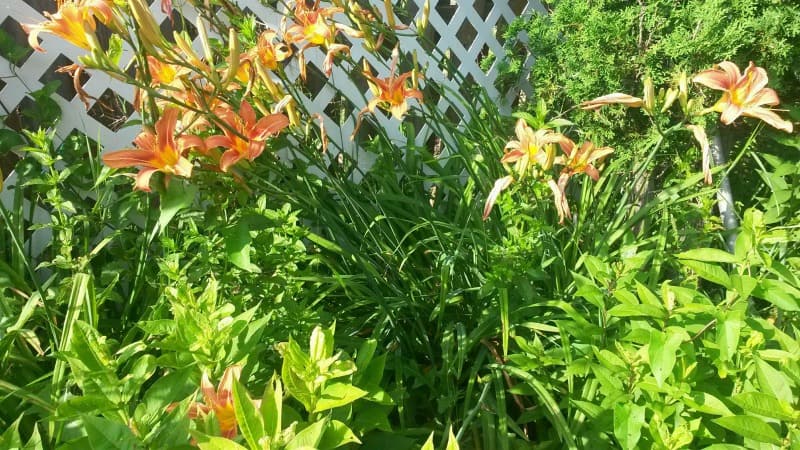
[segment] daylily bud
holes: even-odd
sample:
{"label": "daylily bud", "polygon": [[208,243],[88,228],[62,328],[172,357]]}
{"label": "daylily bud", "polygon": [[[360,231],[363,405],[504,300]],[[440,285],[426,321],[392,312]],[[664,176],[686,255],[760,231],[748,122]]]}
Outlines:
{"label": "daylily bud", "polygon": [[384,4],[387,15],[387,20],[388,24],[391,28],[395,28],[395,24],[396,25],[393,11],[393,7],[392,0],[384,0]]}
{"label": "daylily bud", "polygon": [[181,51],[189,64],[190,65],[203,74],[210,72],[210,68],[204,63],[194,50],[189,39],[182,34],[177,32],[173,32],[173,35],[176,45]]}
{"label": "daylily bud", "polygon": [[662,113],[667,111],[672,105],[677,98],[679,93],[678,91],[670,87],[666,92],[663,107],[662,105],[661,111]]}
{"label": "daylily bud", "polygon": [[202,18],[202,16],[198,16],[196,22],[196,26],[204,53],[206,61],[210,68],[209,72],[206,74],[215,85],[219,82],[214,66],[213,53],[211,48],[205,23]]}
{"label": "daylily bud", "polygon": [[546,171],[550,170],[553,166],[556,156],[556,144],[548,144],[543,147],[545,158],[541,159],[539,162],[543,170]]}
{"label": "daylily bud", "polygon": [[138,33],[144,44],[156,47],[161,47],[164,39],[159,27],[146,4],[141,0],[130,0],[129,3],[132,14],[138,26]]}
{"label": "daylily bud", "polygon": [[418,78],[421,76],[419,72],[418,65],[418,60],[416,51],[415,49],[412,53],[413,68],[412,72],[413,74],[411,78],[412,80],[412,89],[418,89]]}
{"label": "daylily bud", "polygon": [[650,115],[652,115],[655,104],[655,93],[653,84],[651,76],[647,76],[644,80],[644,95],[642,108]]}
{"label": "daylily bud", "polygon": [[686,114],[688,110],[688,104],[687,106],[688,98],[688,84],[686,72],[682,71],[680,74],[678,85],[679,91],[678,98],[682,109]]}
{"label": "daylily bud", "polygon": [[223,83],[226,84],[232,81],[238,71],[240,60],[240,49],[236,29],[232,27],[229,30],[229,48],[228,69],[228,73]]}
{"label": "daylily bud", "polygon": [[423,35],[428,24],[430,13],[430,1],[426,0],[423,7],[423,13],[421,18],[416,22],[417,32],[419,36]]}

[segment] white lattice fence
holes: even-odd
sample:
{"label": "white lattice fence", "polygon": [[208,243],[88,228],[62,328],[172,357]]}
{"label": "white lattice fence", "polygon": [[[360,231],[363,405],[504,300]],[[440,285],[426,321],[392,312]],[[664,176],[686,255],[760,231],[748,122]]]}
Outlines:
{"label": "white lattice fence", "polygon": [[[56,74],[54,69],[77,61],[84,51],[48,34],[41,34],[42,44],[48,53],[33,52],[13,63],[0,56],[0,104],[6,111],[5,126],[13,128],[25,127],[26,123],[18,112],[31,102],[28,93],[55,79],[61,80],[61,86],[54,98],[65,112],[56,130],[57,141],[63,140],[72,133],[82,133],[111,150],[127,147],[139,131],[138,127],[121,127],[125,121],[136,118],[131,106],[134,93],[133,88],[96,71],[91,71],[81,84],[88,94],[98,99],[86,110],[72,87],[72,80],[65,74]],[[486,73],[479,68],[479,61],[490,52],[502,56],[502,46],[497,32],[519,15],[542,8],[537,1],[513,0],[495,2],[486,0],[466,1],[432,0],[427,37],[434,41],[439,50],[447,54],[453,68],[464,77],[486,88],[491,96],[501,104],[515,93],[500,93],[492,86],[498,71],[497,61]],[[335,88],[325,82],[324,75],[312,89],[313,95],[301,99],[309,111],[322,114],[333,147],[352,156],[362,170],[372,164],[367,153],[359,153],[357,146],[349,138],[355,126],[356,112],[365,105],[370,95],[366,88],[357,86],[352,80],[349,72],[359,69],[336,66],[329,81]],[[40,11],[56,11],[55,0],[3,0],[0,10],[0,27],[22,44],[27,41],[19,23],[37,23],[45,20]],[[405,33],[398,38],[401,49],[406,54],[416,51],[421,67],[426,67],[425,77],[457,91],[461,88],[448,73],[441,69],[435,57],[431,57],[412,33]],[[279,29],[286,10],[285,6],[276,9],[256,0],[239,0],[239,5],[271,28]],[[364,58],[378,71],[379,78],[387,75],[387,64],[358,45],[352,45],[352,57],[356,62]],[[406,142],[395,120],[383,114],[376,114],[376,120],[400,143]],[[396,1],[398,10],[407,4],[406,17],[413,17],[410,26],[421,16],[424,0]],[[324,55],[317,48],[307,52],[307,65],[316,67],[310,71],[321,74]],[[344,95],[356,109],[342,121],[333,106]],[[169,21],[160,10],[159,1],[153,1],[150,9],[163,30],[168,31]],[[176,0],[175,7],[185,20],[176,22],[193,23],[197,18],[191,7],[184,7]],[[15,177],[13,173],[6,179],[6,189],[0,195],[0,200],[8,206]],[[417,130],[416,143],[423,146],[432,131],[426,125]],[[436,105],[443,110],[463,107],[442,97]],[[127,65],[131,58],[131,51],[125,50],[121,64]],[[36,222],[48,219],[45,211],[37,210]],[[298,77],[297,67],[291,65],[286,69],[290,76]],[[382,0],[371,0],[381,12],[384,7]],[[333,19],[346,22],[344,14]],[[104,105],[116,105],[112,113]],[[460,114],[467,118],[467,110],[460,110]],[[200,43],[196,41],[195,46],[199,51]]]}

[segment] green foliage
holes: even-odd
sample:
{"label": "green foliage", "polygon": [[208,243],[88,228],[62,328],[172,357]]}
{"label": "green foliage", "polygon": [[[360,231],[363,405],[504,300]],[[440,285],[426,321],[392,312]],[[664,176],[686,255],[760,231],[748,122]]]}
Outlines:
{"label": "green foliage", "polygon": [[[697,71],[725,58],[767,66],[785,102],[797,90],[797,7],[781,1],[587,2],[561,0],[550,16],[524,19],[510,26],[509,37],[527,29],[537,62],[532,72],[537,97],[512,117],[503,117],[482,91],[467,99],[432,81],[426,82],[426,104],[411,111],[401,129],[406,140],[391,139],[379,120],[367,116],[359,145],[375,165],[364,170],[340,148],[320,153],[320,135],[298,132],[274,142],[293,154],[289,163],[265,156],[233,174],[199,173],[189,181],[155,175],[153,195],[129,191],[129,182],[99,164],[97,144],[75,135],[56,149],[49,131],[0,132],[0,152],[23,149],[12,205],[0,204],[0,392],[0,448],[202,448],[206,449],[461,448],[790,448],[800,440],[800,348],[797,333],[800,298],[796,137],[756,132],[735,153],[748,194],[738,197],[746,205],[733,252],[723,251],[714,207],[716,187],[702,187],[690,133],[682,128],[687,110],[675,107],[656,117],[610,109],[602,115],[562,114],[583,100],[617,90],[636,94],[644,74],[667,86],[676,68]],[[561,226],[548,187],[525,178],[506,192],[487,222],[479,217],[493,180],[508,173],[499,162],[517,119],[617,147],[597,182],[578,177],[566,190],[575,218]],[[244,15],[234,17],[242,46],[254,44],[259,24]],[[51,125],[57,118],[46,105],[51,86],[36,95],[38,118]],[[205,380],[225,378],[236,367],[241,376],[211,394]],[[469,112],[470,119],[438,112],[437,101]],[[431,145],[417,143],[415,126],[431,129]],[[232,414],[240,432],[233,438],[221,436]],[[32,249],[33,236],[49,234],[41,253]],[[120,42],[111,42],[106,58],[119,58]],[[732,140],[752,131],[743,126],[727,133]],[[524,66],[512,51],[509,74]],[[37,220],[36,207],[49,212],[50,220]],[[211,44],[226,53],[224,37]],[[730,166],[715,169],[719,180]],[[227,410],[209,407],[219,399]]]}
{"label": "green foliage", "polygon": [[[564,392],[569,403],[559,405],[569,428],[582,442],[605,448],[697,448],[720,442],[739,443],[751,448],[757,442],[781,445],[793,442],[800,414],[790,406],[798,401],[792,382],[798,369],[798,343],[787,321],[792,321],[800,298],[796,277],[768,256],[773,230],[766,229],[760,211],[748,210],[733,254],[712,249],[697,249],[675,255],[690,277],[679,283],[658,279],[659,289],[654,292],[644,284],[648,279],[636,268],[587,256],[584,261],[589,277],[575,275],[578,296],[584,297],[587,303],[570,308],[564,302],[551,305],[561,312],[549,318],[555,336],[569,329],[569,346],[548,350],[541,345],[546,333],[521,332],[514,337],[520,352],[510,357],[509,373],[534,390],[536,380],[548,379],[549,391]],[[754,306],[751,295],[769,303],[782,320],[765,319],[747,313]],[[584,334],[571,331],[590,324],[596,316],[602,321]],[[772,426],[764,418],[773,419]]]}

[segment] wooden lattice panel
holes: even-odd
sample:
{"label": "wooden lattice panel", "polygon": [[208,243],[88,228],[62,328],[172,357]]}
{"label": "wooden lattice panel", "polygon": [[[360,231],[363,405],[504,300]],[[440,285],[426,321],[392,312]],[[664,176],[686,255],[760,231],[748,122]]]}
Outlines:
{"label": "wooden lattice panel", "polygon": [[[5,126],[13,128],[26,127],[22,121],[13,122],[14,112],[31,101],[28,94],[54,79],[62,80],[62,86],[53,97],[64,113],[57,126],[56,137],[58,142],[72,133],[82,133],[101,144],[106,151],[130,146],[133,139],[140,130],[138,126],[123,127],[125,121],[138,118],[131,107],[134,93],[133,88],[98,71],[91,71],[82,81],[83,89],[94,98],[87,111],[71,86],[71,78],[53,73],[55,68],[77,61],[84,51],[50,34],[41,34],[40,38],[47,53],[32,52],[13,63],[0,56],[0,105],[10,114]],[[503,50],[497,31],[518,16],[542,8],[537,1],[438,1],[432,0],[426,37],[451,59],[452,70],[484,88],[502,105],[516,93],[498,93],[493,84],[498,72],[497,60],[486,73],[479,68],[480,60],[490,52],[502,56]],[[367,152],[358,152],[357,143],[349,140],[356,123],[356,113],[365,106],[371,95],[365,83],[354,83],[352,73],[360,68],[335,66],[331,78],[322,76],[318,84],[308,88],[315,95],[300,98],[308,110],[323,115],[333,150],[343,152],[351,156],[362,170],[372,165]],[[4,0],[0,6],[0,27],[24,45],[27,38],[18,24],[44,21],[41,11],[56,11],[55,0]],[[425,78],[447,86],[454,91],[465,91],[441,67],[437,58],[431,56],[412,32],[404,32],[399,38],[400,50],[407,55],[416,52],[421,67],[425,67]],[[286,9],[273,9],[256,0],[239,0],[240,6],[271,28],[280,29]],[[355,61],[367,60],[381,77],[388,75],[388,65],[353,41],[352,56]],[[382,113],[376,113],[376,121],[399,143],[406,143],[396,120]],[[398,10],[405,4],[413,32],[416,20],[422,15],[424,0],[396,1]],[[314,47],[306,55],[311,80],[314,73],[321,74],[324,54]],[[169,31],[170,22],[160,10],[160,2],[152,0],[150,10],[165,32]],[[189,25],[197,19],[194,11],[175,0],[175,9]],[[439,99],[435,105],[445,112],[449,108],[459,108],[458,115],[468,119],[467,111],[456,102]],[[15,178],[12,173],[6,180],[6,189],[0,195],[0,200],[8,205]],[[424,146],[432,131],[425,124],[417,132],[416,143]],[[131,49],[125,49],[120,63],[127,66],[131,59]],[[299,77],[296,64],[289,64],[287,71],[291,77]],[[342,119],[338,106],[343,101],[350,112]],[[373,4],[383,12],[383,0],[372,0]],[[347,23],[346,15],[341,14],[333,19]],[[195,40],[195,47],[199,52],[200,44]]]}

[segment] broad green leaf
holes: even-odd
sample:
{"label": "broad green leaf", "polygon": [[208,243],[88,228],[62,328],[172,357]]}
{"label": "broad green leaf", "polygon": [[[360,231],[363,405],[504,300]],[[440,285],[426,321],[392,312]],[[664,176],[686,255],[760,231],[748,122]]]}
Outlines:
{"label": "broad green leaf", "polygon": [[618,404],[614,407],[614,435],[622,449],[636,449],[641,436],[641,429],[645,421],[645,407],[630,403]]}
{"label": "broad green leaf", "polygon": [[382,379],[387,356],[385,353],[372,359],[366,368],[357,370],[355,378],[359,386],[371,392],[375,392],[380,390],[380,383]]}
{"label": "broad green leaf", "polygon": [[163,230],[180,210],[187,208],[192,205],[199,190],[196,186],[192,185],[180,180],[173,178],[169,184],[168,188],[161,194],[160,215],[158,221],[160,230]]}
{"label": "broad green leaf", "polygon": [[365,370],[372,359],[374,355],[377,348],[377,340],[373,339],[365,339],[361,345],[356,356],[355,363],[358,369],[358,371],[356,375],[356,379],[360,378],[361,372]]}
{"label": "broad green leaf", "polygon": [[320,412],[349,404],[366,395],[367,392],[349,384],[343,383],[331,383],[323,389],[320,399],[317,401],[316,406],[312,412]]}
{"label": "broad green leaf", "polygon": [[578,409],[589,417],[594,419],[600,417],[600,415],[606,413],[607,409],[597,404],[591,402],[578,400],[571,400],[570,402],[574,404]]}
{"label": "broad green leaf", "polygon": [[679,347],[682,341],[682,337],[672,333],[666,333],[656,330],[651,330],[648,351],[648,356],[652,374],[656,381],[658,387],[662,387],[664,382],[672,372],[677,359],[676,355]]}
{"label": "broad green leaf", "polygon": [[731,275],[730,277],[732,285],[732,289],[739,294],[740,298],[748,298],[757,287],[759,282],[754,278],[750,276],[746,275]]}
{"label": "broad green leaf", "polygon": [[628,365],[620,358],[612,352],[606,349],[600,350],[596,348],[598,347],[593,347],[593,349],[595,356],[600,363],[607,368],[615,372],[628,370]]}
{"label": "broad green leaf", "polygon": [[326,450],[333,449],[352,443],[360,444],[361,442],[349,427],[342,422],[335,420],[331,420],[325,429],[317,448],[320,450]]}
{"label": "broad green leaf", "polygon": [[238,380],[234,380],[233,389],[233,402],[235,417],[241,431],[251,448],[259,448],[259,442],[265,435],[264,424],[261,417],[250,398],[244,385]]}
{"label": "broad green leaf", "polygon": [[724,416],[734,415],[720,399],[709,393],[703,392],[695,392],[683,397],[684,403],[690,407],[702,413]]}
{"label": "broad green leaf", "polygon": [[732,310],[727,312],[719,314],[717,318],[717,338],[716,342],[719,347],[721,361],[730,361],[737,352],[741,329],[744,324],[743,317],[743,312],[738,310]]}
{"label": "broad green leaf", "polygon": [[790,421],[795,420],[797,414],[793,409],[791,405],[778,399],[771,395],[758,392],[747,392],[732,397],[731,401],[747,412],[766,417],[769,417],[785,421]]}
{"label": "broad green leaf", "polygon": [[219,437],[201,435],[198,433],[193,435],[197,442],[198,447],[202,450],[247,450],[247,448],[242,446],[231,440],[225,438]]}
{"label": "broad green leaf", "polygon": [[711,282],[718,284],[727,288],[732,288],[731,281],[726,271],[714,264],[691,260],[680,260],[681,264],[693,270],[699,277]]}
{"label": "broad green leaf", "polygon": [[601,289],[596,286],[592,280],[575,272],[572,272],[573,279],[577,287],[576,296],[584,298],[592,304],[600,309],[605,309],[605,295]]}
{"label": "broad green leaf", "polygon": [[704,448],[703,450],[746,450],[746,447],[740,446],[741,445],[729,444],[714,444],[712,445]]}
{"label": "broad green leaf", "polygon": [[126,425],[100,417],[83,416],[83,423],[87,438],[92,448],[126,448],[133,449],[139,447],[137,438]]}
{"label": "broad green leaf", "polygon": [[260,408],[260,412],[264,423],[265,434],[273,439],[282,433],[282,422],[283,390],[280,378],[274,375],[268,383],[263,394]]}
{"label": "broad green leaf", "polygon": [[773,279],[764,279],[759,284],[752,292],[753,296],[766,300],[782,310],[795,312],[800,310],[800,306],[797,305],[800,298],[800,292],[785,282]]}
{"label": "broad green leaf", "polygon": [[251,263],[250,255],[251,251],[251,238],[249,226],[245,221],[240,221],[223,231],[223,237],[225,252],[228,260],[236,266],[244,270],[255,273],[260,273],[261,271],[259,267]]}
{"label": "broad green leaf", "polygon": [[421,450],[435,450],[434,443],[433,438],[434,440],[434,432],[431,432],[431,433],[426,441],[421,448]]}
{"label": "broad green leaf", "polygon": [[738,415],[734,416],[721,417],[713,420],[717,424],[739,435],[756,441],[778,445],[782,444],[782,440],[776,431],[768,424],[759,418],[751,416]]}
{"label": "broad green leaf", "polygon": [[20,422],[23,416],[19,415],[14,423],[6,429],[0,437],[0,449],[13,449],[22,447],[22,442],[18,430]]}
{"label": "broad green leaf", "polygon": [[626,304],[621,304],[615,306],[608,310],[607,314],[612,317],[650,317],[663,320],[667,318],[667,311],[662,306],[658,306],[647,304],[630,305]]}
{"label": "broad green leaf", "polygon": [[316,326],[311,333],[309,345],[309,356],[312,362],[320,361],[332,357],[333,353],[334,335],[334,325],[329,329],[324,329],[320,326]]}
{"label": "broad green leaf", "polygon": [[363,436],[367,433],[373,430],[381,430],[387,432],[392,432],[392,427],[388,418],[389,414],[394,410],[394,405],[384,405],[376,403],[361,403],[355,410],[355,418],[351,424],[353,429],[357,431],[359,435]]}
{"label": "broad green leaf", "polygon": [[737,263],[741,261],[733,254],[726,251],[713,248],[699,248],[680,253],[674,256],[680,259],[687,260],[691,260],[716,263]]}
{"label": "broad green leaf", "polygon": [[26,145],[26,142],[23,136],[18,133],[17,132],[7,128],[0,128],[0,155],[2,155],[14,149],[14,148]]}
{"label": "broad green leaf", "polygon": [[621,304],[626,305],[638,305],[639,301],[636,297],[636,295],[629,291],[624,289],[618,289],[614,291],[613,295],[616,299],[620,301]]}
{"label": "broad green leaf", "polygon": [[308,426],[296,434],[292,440],[287,443],[285,450],[317,449],[322,437],[328,421],[328,419],[324,418]]}
{"label": "broad green leaf", "polygon": [[307,374],[311,365],[309,357],[305,354],[297,343],[290,337],[289,341],[278,345],[278,348],[284,358],[281,371],[281,377],[287,393],[303,404],[304,408],[308,411],[312,410],[313,396],[311,389],[307,381],[301,378],[300,374]]}
{"label": "broad green leaf", "polygon": [[771,395],[779,400],[792,403],[794,400],[791,387],[785,374],[774,368],[768,363],[759,358],[754,358],[756,365],[756,376],[758,380],[761,391]]}
{"label": "broad green leaf", "polygon": [[663,308],[663,303],[658,298],[648,287],[641,283],[637,281],[636,283],[637,293],[640,301],[644,304],[660,308]]}
{"label": "broad green leaf", "polygon": [[452,431],[452,427],[448,427],[448,438],[445,450],[460,450],[458,442]]}

